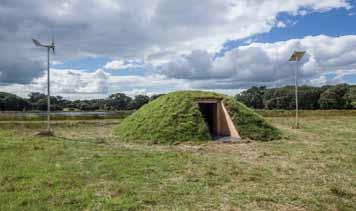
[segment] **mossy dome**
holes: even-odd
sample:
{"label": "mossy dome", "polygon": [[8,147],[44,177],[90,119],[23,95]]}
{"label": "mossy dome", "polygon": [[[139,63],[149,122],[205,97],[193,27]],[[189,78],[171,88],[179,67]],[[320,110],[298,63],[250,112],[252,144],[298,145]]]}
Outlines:
{"label": "mossy dome", "polygon": [[[240,138],[247,138],[260,141],[267,141],[280,138],[280,131],[267,122],[264,118],[236,100],[232,97],[212,92],[194,91],[177,91],[162,96],[145,105],[128,117],[123,120],[115,130],[116,135],[122,140],[127,141],[155,143],[169,143],[167,144],[189,141],[201,141],[210,140],[214,138],[216,131],[222,131],[229,134],[228,125],[233,131],[235,127]],[[218,105],[219,102],[222,106],[221,113],[219,117],[218,107],[212,105]],[[224,110],[226,115],[224,117]]]}

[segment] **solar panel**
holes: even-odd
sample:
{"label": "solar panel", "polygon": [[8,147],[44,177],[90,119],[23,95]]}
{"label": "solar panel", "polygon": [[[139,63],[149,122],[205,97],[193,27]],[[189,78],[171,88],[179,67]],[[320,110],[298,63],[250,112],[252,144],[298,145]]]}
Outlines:
{"label": "solar panel", "polygon": [[290,58],[289,61],[300,61],[303,56],[304,56],[305,52],[306,51],[295,51]]}

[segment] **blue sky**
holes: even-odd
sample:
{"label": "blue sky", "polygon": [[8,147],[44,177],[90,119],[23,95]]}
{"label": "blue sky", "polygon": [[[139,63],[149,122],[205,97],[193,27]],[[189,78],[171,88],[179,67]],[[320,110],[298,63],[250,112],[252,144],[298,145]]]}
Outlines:
{"label": "blue sky", "polygon": [[[286,22],[290,22],[290,24],[285,27],[281,28],[276,27],[271,29],[269,32],[258,34],[241,39],[224,42],[224,48],[220,51],[215,53],[217,58],[225,52],[240,46],[248,45],[249,41],[267,43],[271,43],[280,41],[284,41],[292,39],[300,39],[306,36],[328,35],[334,37],[346,35],[352,35],[356,34],[356,27],[354,27],[356,20],[356,8],[347,9],[341,8],[343,9],[337,9],[322,13],[313,13],[305,15],[293,16],[287,13],[282,13],[277,16],[277,19]],[[80,69],[90,71],[94,71],[102,67],[112,60],[108,57],[98,57],[87,57],[80,59],[72,60],[68,60],[59,65],[55,65],[56,68],[71,69]],[[142,68],[137,69],[124,70],[113,74],[122,75],[145,75],[146,71]]]}
{"label": "blue sky", "polygon": [[[284,41],[292,39],[299,39],[308,36],[316,36],[321,34],[330,36],[334,36],[352,35],[356,34],[356,29],[355,25],[356,21],[356,10],[355,7],[350,9],[337,9],[322,13],[313,13],[302,16],[292,16],[287,13],[282,13],[277,16],[277,19],[285,22],[289,22],[293,23],[283,28],[274,27],[268,32],[259,34],[236,40],[228,41],[224,44],[224,50],[217,52],[217,56],[224,52],[228,51],[242,45],[247,45],[246,41],[253,40],[257,42],[269,43],[273,42]],[[84,70],[94,71],[111,61],[109,57],[102,57],[88,57],[80,59],[64,61],[64,64],[54,66],[56,67],[67,69],[86,69]],[[140,70],[135,74],[143,74]]]}
{"label": "blue sky", "polygon": [[[318,1],[269,0],[259,2],[227,0],[208,0],[203,2],[158,0],[153,2],[111,0],[69,1],[48,2],[32,0],[0,3],[0,18],[5,21],[0,22],[0,45],[7,53],[0,62],[0,89],[25,96],[32,91],[44,92],[46,90],[44,65],[46,53],[32,46],[31,37],[44,41],[54,35],[57,42],[57,50],[52,67],[53,93],[69,98],[91,98],[104,97],[115,92],[122,92],[132,95],[140,93],[153,94],[184,89],[197,89],[212,90],[228,94],[234,94],[252,86],[281,86],[291,84],[293,76],[290,66],[286,61],[293,50],[304,50],[308,52],[301,65],[302,84],[318,86],[328,84],[356,82],[356,29],[353,25],[356,21],[355,1],[342,0]],[[34,10],[27,10],[28,4],[34,5]],[[26,22],[22,21],[22,16],[26,16]]]}
{"label": "blue sky", "polygon": [[286,22],[293,23],[284,28],[280,28],[276,27],[271,29],[269,32],[263,33],[248,37],[244,39],[231,41],[226,42],[224,45],[227,50],[235,48],[241,45],[246,45],[246,41],[250,40],[254,40],[254,42],[260,42],[267,43],[290,40],[291,39],[300,39],[306,36],[316,36],[321,34],[335,37],[338,36],[348,35],[352,35],[356,34],[356,29],[354,26],[356,22],[356,8],[346,9],[342,8],[333,10],[323,13],[313,13],[302,16],[292,16],[287,13],[282,13],[277,16],[277,19]]}

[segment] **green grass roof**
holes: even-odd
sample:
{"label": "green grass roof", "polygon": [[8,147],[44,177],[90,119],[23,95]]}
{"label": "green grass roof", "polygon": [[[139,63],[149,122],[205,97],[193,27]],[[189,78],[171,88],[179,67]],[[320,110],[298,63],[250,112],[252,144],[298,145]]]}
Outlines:
{"label": "green grass roof", "polygon": [[259,115],[241,103],[236,101],[234,98],[212,92],[192,91],[178,91],[162,96],[155,100],[147,104],[127,118],[114,130],[120,139],[127,141],[159,143],[174,143],[188,141],[202,141],[211,139],[209,131],[197,104],[196,100],[200,98],[213,98],[222,99],[234,123],[242,138],[248,138],[256,140],[266,141],[276,139],[280,137],[280,132],[266,121]]}

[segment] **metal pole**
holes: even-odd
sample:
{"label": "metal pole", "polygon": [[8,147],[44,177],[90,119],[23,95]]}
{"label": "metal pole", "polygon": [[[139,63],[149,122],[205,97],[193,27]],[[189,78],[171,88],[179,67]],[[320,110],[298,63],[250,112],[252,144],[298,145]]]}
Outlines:
{"label": "metal pole", "polygon": [[50,48],[47,48],[48,52],[47,51],[48,55],[47,72],[47,94],[48,92],[47,101],[48,99],[47,106],[47,131],[49,132],[51,131],[50,126]]}
{"label": "metal pole", "polygon": [[295,126],[298,130],[299,126],[299,116],[298,111],[299,113],[298,102],[298,61],[296,61],[295,77],[295,101],[296,115],[296,119]]}

